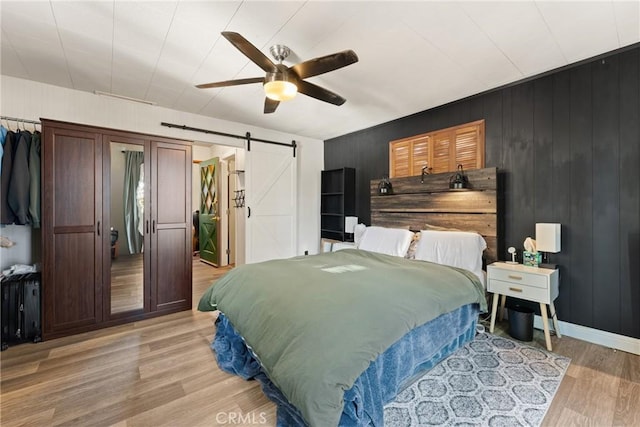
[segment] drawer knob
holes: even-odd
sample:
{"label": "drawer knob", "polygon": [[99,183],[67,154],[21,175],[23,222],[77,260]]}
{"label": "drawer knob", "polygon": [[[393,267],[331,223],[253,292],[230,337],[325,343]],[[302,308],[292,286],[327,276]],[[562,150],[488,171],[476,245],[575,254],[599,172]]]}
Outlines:
{"label": "drawer knob", "polygon": [[519,288],[509,287],[510,292],[511,291],[518,292],[522,292],[522,289]]}
{"label": "drawer knob", "polygon": [[522,276],[510,275],[508,275],[508,278],[518,280],[522,280]]}

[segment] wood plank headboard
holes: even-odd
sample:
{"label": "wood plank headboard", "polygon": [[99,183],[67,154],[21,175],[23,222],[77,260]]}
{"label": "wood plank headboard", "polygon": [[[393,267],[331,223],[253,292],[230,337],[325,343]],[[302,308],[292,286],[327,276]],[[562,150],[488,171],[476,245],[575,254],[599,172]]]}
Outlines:
{"label": "wood plank headboard", "polygon": [[416,230],[425,229],[425,224],[476,232],[482,235],[487,243],[487,248],[484,252],[485,263],[489,264],[498,260],[499,227],[499,197],[497,167],[465,171],[472,190],[449,190],[449,180],[454,172],[425,175],[422,183],[421,176],[394,178],[390,179],[394,194],[378,196],[379,179],[370,181],[371,209],[371,225]]}

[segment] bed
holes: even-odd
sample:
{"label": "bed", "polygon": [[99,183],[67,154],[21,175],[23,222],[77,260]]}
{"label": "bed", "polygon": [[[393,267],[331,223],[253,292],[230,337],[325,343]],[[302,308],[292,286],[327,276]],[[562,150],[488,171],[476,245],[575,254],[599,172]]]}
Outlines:
{"label": "bed", "polygon": [[[478,314],[487,308],[481,276],[477,271],[425,261],[424,256],[434,250],[424,237],[436,231],[423,229],[415,250],[416,260],[404,258],[416,236],[406,228],[372,226],[357,249],[347,249],[339,252],[269,261],[238,267],[217,281],[201,298],[198,309],[204,311],[219,310],[213,346],[218,363],[223,370],[243,377],[260,381],[266,395],[277,403],[277,425],[352,426],[383,426],[383,405],[389,402],[418,376],[473,338]],[[391,181],[395,190],[401,183]],[[376,247],[382,239],[387,244]]]}

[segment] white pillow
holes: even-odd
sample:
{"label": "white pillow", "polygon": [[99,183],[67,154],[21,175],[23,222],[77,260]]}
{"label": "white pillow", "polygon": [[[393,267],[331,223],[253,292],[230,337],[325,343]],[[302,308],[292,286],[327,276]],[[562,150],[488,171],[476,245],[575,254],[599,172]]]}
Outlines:
{"label": "white pillow", "polygon": [[363,235],[366,229],[366,225],[362,223],[360,223],[355,226],[354,231],[354,243],[357,248]]}
{"label": "white pillow", "polygon": [[404,257],[413,238],[413,234],[410,230],[371,226],[366,228],[359,242],[358,248],[363,250],[402,257]]}
{"label": "white pillow", "polygon": [[480,281],[484,284],[484,275],[482,269],[482,254],[486,247],[486,242],[483,237],[479,234],[471,232],[455,231],[440,231],[422,230],[420,239],[415,254],[415,259],[427,261],[462,268],[472,272],[478,277]]}

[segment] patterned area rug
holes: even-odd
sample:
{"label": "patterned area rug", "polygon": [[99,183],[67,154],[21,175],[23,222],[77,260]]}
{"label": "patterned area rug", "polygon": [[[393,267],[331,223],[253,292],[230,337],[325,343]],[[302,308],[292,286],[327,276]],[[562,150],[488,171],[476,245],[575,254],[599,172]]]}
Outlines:
{"label": "patterned area rug", "polygon": [[540,426],[570,362],[569,358],[525,345],[518,342],[482,332],[475,339],[444,360],[402,392],[394,401],[384,407],[385,427],[409,427],[429,425],[460,426],[480,425],[485,426]]}

